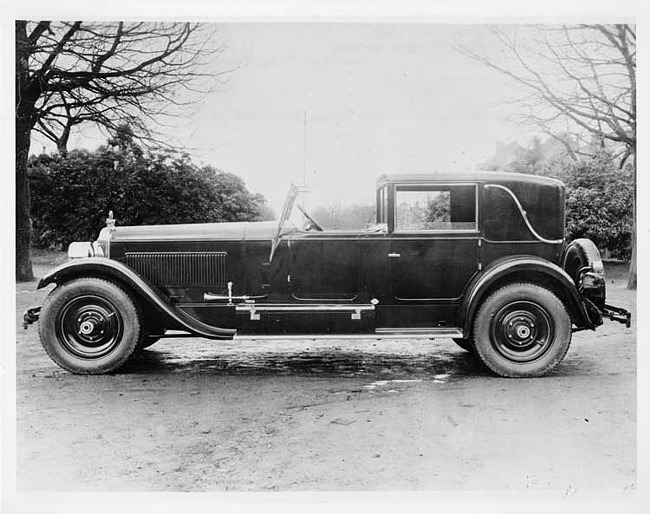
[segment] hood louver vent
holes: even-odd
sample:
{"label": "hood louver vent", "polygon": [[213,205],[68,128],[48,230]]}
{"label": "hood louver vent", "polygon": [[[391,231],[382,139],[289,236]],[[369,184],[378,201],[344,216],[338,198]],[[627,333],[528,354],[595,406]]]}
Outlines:
{"label": "hood louver vent", "polygon": [[126,254],[126,264],[153,284],[160,286],[169,287],[223,286],[226,282],[225,278],[226,272],[226,252],[176,252],[172,253],[154,252],[134,252]]}

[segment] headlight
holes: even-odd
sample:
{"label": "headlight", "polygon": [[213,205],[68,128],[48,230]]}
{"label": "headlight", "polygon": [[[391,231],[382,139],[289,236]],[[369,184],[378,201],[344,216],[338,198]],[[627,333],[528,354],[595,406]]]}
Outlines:
{"label": "headlight", "polygon": [[68,252],[68,258],[71,259],[91,257],[95,256],[95,251],[94,251],[92,243],[88,242],[73,242],[69,245]]}

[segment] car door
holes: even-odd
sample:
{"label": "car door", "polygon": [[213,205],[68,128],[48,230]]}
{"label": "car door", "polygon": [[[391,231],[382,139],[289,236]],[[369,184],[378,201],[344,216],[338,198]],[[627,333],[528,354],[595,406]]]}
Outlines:
{"label": "car door", "polygon": [[346,234],[340,233],[312,232],[314,233],[302,233],[291,236],[288,241],[290,255],[287,279],[289,283],[289,289],[294,299],[303,301],[338,302],[346,302],[355,300],[359,292],[360,256],[359,234],[350,233]]}
{"label": "car door", "polygon": [[393,297],[398,301],[415,302],[434,300],[454,300],[460,298],[469,279],[478,271],[479,255],[477,184],[447,184],[425,185],[410,184],[394,186],[394,216],[392,241],[389,256],[389,272]]}

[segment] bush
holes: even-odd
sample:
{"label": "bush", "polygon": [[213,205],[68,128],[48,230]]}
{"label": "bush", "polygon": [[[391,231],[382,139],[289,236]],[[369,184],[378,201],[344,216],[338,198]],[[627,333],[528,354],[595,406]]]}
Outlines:
{"label": "bush", "polygon": [[187,155],[164,150],[153,151],[146,154],[136,147],[125,148],[122,144],[100,148],[93,152],[81,150],[71,152],[66,156],[45,154],[30,159],[29,176],[32,201],[33,245],[42,248],[63,248],[73,241],[93,241],[105,223],[109,210],[113,211],[119,225],[214,222],[231,221],[257,221],[265,201],[262,196],[250,193],[241,178],[230,173],[219,171],[211,167],[196,167]]}
{"label": "bush", "polygon": [[[484,164],[485,169],[538,174],[561,179],[566,184],[566,218],[567,238],[571,240],[581,237],[591,238],[599,248],[609,250],[612,257],[628,260],[631,256],[631,244],[633,225],[634,176],[632,167],[629,163],[621,169],[617,159],[612,156],[607,148],[594,144],[581,148],[576,138],[568,134],[560,134],[543,141],[536,137],[529,146],[523,146],[518,143],[498,143],[495,155]],[[571,159],[566,151],[567,147],[572,148],[576,155],[592,155],[577,161]]]}
{"label": "bush", "polygon": [[613,163],[607,154],[601,154],[581,162],[561,161],[547,165],[544,174],[558,178],[564,182],[567,188],[566,207],[567,240],[583,237],[591,238],[599,248],[609,250],[612,257],[629,260],[631,253],[631,239],[633,227],[633,205],[634,185],[632,172],[629,168],[620,169]]}

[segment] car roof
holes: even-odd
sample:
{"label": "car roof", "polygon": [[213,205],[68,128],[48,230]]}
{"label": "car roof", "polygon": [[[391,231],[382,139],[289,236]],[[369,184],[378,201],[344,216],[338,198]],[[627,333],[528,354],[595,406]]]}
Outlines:
{"label": "car roof", "polygon": [[401,184],[415,184],[467,182],[493,182],[497,183],[504,182],[516,182],[541,185],[554,186],[562,185],[561,181],[548,177],[518,173],[484,171],[471,171],[473,172],[453,173],[404,174],[385,174],[380,176],[377,180],[377,187],[388,183],[392,184],[396,183]]}

